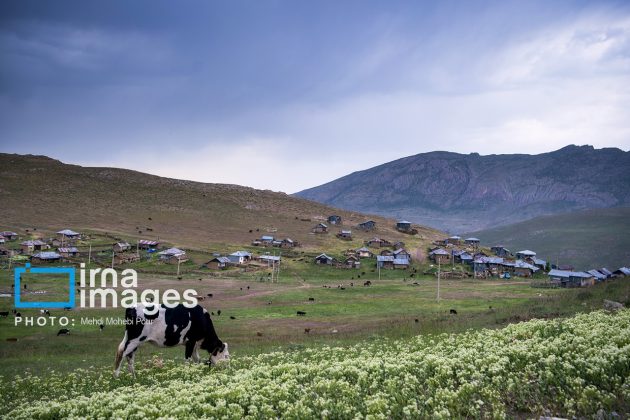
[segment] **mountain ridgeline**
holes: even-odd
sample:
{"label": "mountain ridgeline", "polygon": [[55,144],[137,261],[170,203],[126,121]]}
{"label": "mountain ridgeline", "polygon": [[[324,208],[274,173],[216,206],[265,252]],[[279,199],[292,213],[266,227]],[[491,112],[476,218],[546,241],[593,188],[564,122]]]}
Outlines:
{"label": "mountain ridgeline", "polygon": [[299,192],[297,196],[341,208],[402,218],[455,233],[475,231],[513,223],[544,215],[558,214],[585,209],[630,206],[630,153],[616,148],[595,149],[590,146],[568,146],[556,151],[537,155],[518,154],[481,156],[475,153],[467,155],[448,152],[430,152],[404,158],[369,169],[353,173],[323,185]]}

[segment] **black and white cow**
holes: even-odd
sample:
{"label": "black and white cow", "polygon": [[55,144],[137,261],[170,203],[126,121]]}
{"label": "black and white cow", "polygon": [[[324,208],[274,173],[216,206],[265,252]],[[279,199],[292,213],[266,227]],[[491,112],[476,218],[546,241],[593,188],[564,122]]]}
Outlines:
{"label": "black and white cow", "polygon": [[[192,308],[188,308],[181,304],[172,308],[161,305],[158,311],[154,314],[145,313],[145,305],[139,305],[134,308],[128,308],[125,313],[126,323],[125,335],[117,350],[114,375],[118,377],[121,368],[123,356],[127,358],[129,372],[135,376],[134,363],[134,354],[138,347],[146,341],[160,347],[170,347],[178,345],[185,345],[185,360],[201,361],[198,352],[199,348],[209,351],[211,364],[229,360],[228,344],[223,342],[218,338],[209,314],[205,309],[198,305]],[[153,306],[148,306],[149,312],[153,312]]]}

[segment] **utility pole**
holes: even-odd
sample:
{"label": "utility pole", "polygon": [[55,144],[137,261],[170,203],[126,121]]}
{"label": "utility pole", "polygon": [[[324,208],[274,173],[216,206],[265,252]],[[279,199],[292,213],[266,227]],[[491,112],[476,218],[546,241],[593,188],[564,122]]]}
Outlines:
{"label": "utility pole", "polygon": [[92,246],[90,241],[89,245],[88,262],[88,266],[90,265],[91,261],[91,254]]}
{"label": "utility pole", "polygon": [[438,267],[437,286],[437,300],[439,304],[440,298],[440,278],[441,272],[440,274],[441,266],[441,258],[438,258]]}
{"label": "utility pole", "polygon": [[179,255],[175,257],[178,259],[177,270],[177,275],[179,278],[180,270],[180,266],[181,260],[179,256]]}
{"label": "utility pole", "polygon": [[114,266],[114,261],[115,255],[115,251],[112,251],[112,260],[111,267],[113,270]]}

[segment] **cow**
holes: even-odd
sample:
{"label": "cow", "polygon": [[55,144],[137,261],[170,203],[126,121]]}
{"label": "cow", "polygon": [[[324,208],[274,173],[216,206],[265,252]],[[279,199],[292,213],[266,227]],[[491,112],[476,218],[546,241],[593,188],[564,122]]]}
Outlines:
{"label": "cow", "polygon": [[60,329],[57,334],[57,336],[64,335],[69,335],[71,330],[63,328],[65,329]]}
{"label": "cow", "polygon": [[457,315],[457,311],[454,309],[450,309],[449,313],[452,314]]}
{"label": "cow", "polygon": [[128,370],[135,379],[134,358],[135,352],[142,343],[149,342],[160,347],[172,347],[178,345],[185,345],[185,359],[189,361],[200,362],[199,349],[207,350],[210,355],[209,362],[213,365],[229,360],[228,344],[223,342],[218,338],[209,314],[206,309],[199,305],[189,308],[181,304],[175,307],[160,306],[156,313],[151,314],[155,309],[152,305],[146,306],[140,304],[133,308],[128,308],[125,313],[126,325],[125,335],[116,352],[114,376],[119,377],[123,357],[127,358]]}
{"label": "cow", "polygon": [[306,312],[302,311],[297,311],[297,315],[299,316],[303,316],[306,315]]}
{"label": "cow", "polygon": [[9,313],[8,311],[2,311],[4,312],[0,312],[0,317],[8,317]]}

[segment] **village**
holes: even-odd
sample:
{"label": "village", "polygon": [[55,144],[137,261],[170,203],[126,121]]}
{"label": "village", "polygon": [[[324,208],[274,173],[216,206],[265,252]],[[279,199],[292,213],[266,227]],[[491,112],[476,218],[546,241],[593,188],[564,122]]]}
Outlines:
{"label": "village", "polygon": [[[171,246],[157,238],[128,240],[105,234],[84,234],[67,228],[57,231],[53,236],[42,235],[34,229],[26,229],[20,233],[8,230],[0,233],[0,262],[6,269],[29,262],[35,264],[77,264],[81,262],[106,267],[130,266],[150,273],[167,273],[179,276],[186,273],[209,273],[224,274],[249,272],[260,273],[260,280],[277,281],[285,259],[324,268],[347,270],[368,270],[379,277],[387,270],[401,270],[409,278],[427,275],[445,279],[530,279],[532,287],[587,287],[609,279],[630,276],[630,268],[624,267],[611,270],[605,267],[591,268],[580,271],[571,266],[553,264],[527,249],[514,252],[501,245],[483,246],[479,238],[454,236],[435,241],[426,249],[409,251],[402,240],[391,241],[380,236],[369,236],[360,247],[349,247],[342,252],[324,249],[319,252],[301,250],[302,244],[288,237],[279,237],[273,232],[260,235],[252,239],[251,243],[231,252],[189,250]],[[332,235],[340,242],[354,241],[353,229],[367,235],[375,230],[377,223],[371,219],[352,226],[345,226],[340,215],[331,215],[311,227],[310,235]],[[413,237],[419,232],[409,221],[401,220],[395,224],[395,230]],[[259,233],[261,229],[250,229],[251,234]]]}

